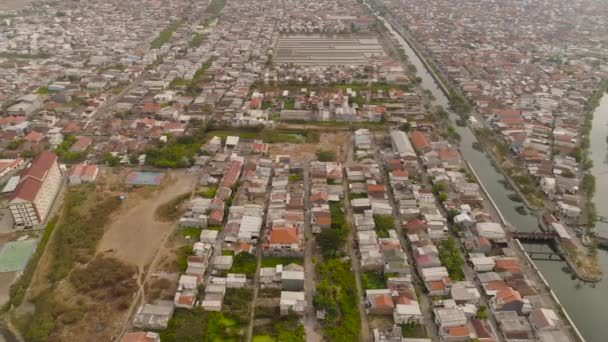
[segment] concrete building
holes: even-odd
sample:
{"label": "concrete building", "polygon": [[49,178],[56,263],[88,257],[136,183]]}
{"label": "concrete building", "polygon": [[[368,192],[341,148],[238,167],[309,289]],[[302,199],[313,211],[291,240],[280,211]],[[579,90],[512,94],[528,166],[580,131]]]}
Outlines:
{"label": "concrete building", "polygon": [[29,168],[23,171],[19,182],[9,201],[8,205],[10,209],[16,226],[21,228],[34,226],[44,222],[61,187],[61,173],[57,161],[57,156],[53,153],[45,151],[36,156],[32,162]]}

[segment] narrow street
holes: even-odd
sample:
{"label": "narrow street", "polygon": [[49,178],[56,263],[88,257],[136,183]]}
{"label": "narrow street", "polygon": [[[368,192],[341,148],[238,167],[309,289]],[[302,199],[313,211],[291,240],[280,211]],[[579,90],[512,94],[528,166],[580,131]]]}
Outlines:
{"label": "narrow street", "polygon": [[[393,214],[395,221],[395,229],[400,242],[400,245],[407,255],[410,266],[412,278],[412,282],[415,286],[421,310],[423,314],[426,330],[430,337],[434,341],[439,340],[437,328],[434,322],[432,310],[432,304],[427,296],[423,294],[422,281],[414,264],[414,259],[412,250],[408,240],[404,237],[401,221],[401,216],[399,212],[392,188],[387,178],[385,182],[387,186],[389,200],[392,204],[393,208]],[[376,161],[383,171],[386,171],[385,164],[381,157],[380,149],[378,147],[374,153]]]}
{"label": "narrow street", "polygon": [[[347,245],[348,253],[350,258],[352,270],[354,274],[357,291],[359,295],[359,310],[361,325],[360,341],[371,341],[370,329],[365,308],[365,300],[364,293],[361,282],[361,274],[358,255],[355,251],[355,233],[352,208],[350,206],[350,202],[348,199],[348,181],[346,177],[343,177],[344,197],[344,213],[346,216],[346,221],[349,231]],[[347,156],[346,161],[344,164],[345,167],[353,162],[353,142],[351,138],[347,147]]]}
{"label": "narrow street", "polygon": [[304,222],[304,234],[305,238],[304,255],[304,264],[305,280],[304,287],[306,303],[306,311],[303,319],[306,335],[306,342],[317,342],[323,340],[317,331],[317,323],[315,311],[313,304],[313,299],[315,291],[315,266],[312,260],[314,252],[314,238],[312,232],[312,227],[310,223],[311,216],[310,205],[310,190],[309,163],[307,160],[304,164],[303,176],[304,188],[304,205],[305,209]]}

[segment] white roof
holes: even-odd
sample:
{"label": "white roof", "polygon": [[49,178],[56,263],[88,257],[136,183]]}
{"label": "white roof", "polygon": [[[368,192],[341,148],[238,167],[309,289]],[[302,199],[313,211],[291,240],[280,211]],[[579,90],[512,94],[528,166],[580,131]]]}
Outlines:
{"label": "white roof", "polygon": [[229,146],[235,146],[237,145],[239,141],[239,137],[237,136],[228,136],[226,139],[226,145]]}
{"label": "white roof", "polygon": [[479,236],[485,237],[491,239],[496,239],[505,238],[506,234],[504,230],[500,224],[495,222],[481,222],[476,224],[476,228]]}
{"label": "white roof", "polygon": [[395,308],[395,312],[400,315],[421,315],[421,312],[419,304],[415,301],[411,301],[410,304],[397,304]]}

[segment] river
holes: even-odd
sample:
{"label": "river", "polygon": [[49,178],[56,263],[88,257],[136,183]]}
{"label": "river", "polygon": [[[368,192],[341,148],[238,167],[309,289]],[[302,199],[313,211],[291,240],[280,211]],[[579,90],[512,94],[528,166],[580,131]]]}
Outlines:
{"label": "river", "polygon": [[[608,277],[595,284],[584,283],[571,274],[565,262],[559,261],[534,261],[553,289],[585,339],[590,342],[602,342],[608,340],[608,325],[605,317],[608,306]],[[494,166],[487,153],[473,149],[472,144],[477,141],[470,128],[455,125],[458,115],[452,111],[448,111],[456,130],[461,135],[460,151],[476,172],[478,176],[507,221],[516,227],[518,231],[532,231],[539,230],[536,215],[522,215],[515,209],[522,204],[512,200],[509,196],[515,193],[504,186],[505,178]],[[596,203],[608,203],[608,192],[601,189],[608,189],[608,172],[606,135],[608,137],[608,96],[604,96],[594,118],[591,142],[594,165],[593,172],[596,176],[597,182]],[[378,16],[397,39],[407,54],[410,63],[415,66],[423,88],[430,90],[435,98],[434,105],[439,105],[447,109],[449,105],[449,101],[423,63],[405,40],[382,17]],[[608,274],[608,253],[600,249],[599,254],[604,274]],[[537,251],[550,249],[547,245],[535,245],[527,244],[525,249]],[[608,217],[608,206],[598,206],[598,214]],[[608,224],[604,228],[608,233]]]}

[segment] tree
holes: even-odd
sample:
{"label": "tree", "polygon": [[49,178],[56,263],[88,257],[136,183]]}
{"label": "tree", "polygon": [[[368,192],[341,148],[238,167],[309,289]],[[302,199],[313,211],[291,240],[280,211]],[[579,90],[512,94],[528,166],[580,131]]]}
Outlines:
{"label": "tree", "polygon": [[438,199],[442,202],[444,202],[448,200],[448,195],[445,193],[441,193],[438,195]]}
{"label": "tree", "polygon": [[407,122],[405,123],[401,126],[401,130],[407,133],[408,132],[410,131],[411,127],[411,123]]}
{"label": "tree", "polygon": [[325,257],[332,257],[336,255],[339,250],[343,247],[346,241],[346,230],[341,229],[328,228],[330,229],[324,229],[317,237],[317,241]]}
{"label": "tree", "polygon": [[112,155],[111,153],[106,153],[103,158],[104,162],[110,166],[115,167],[113,166],[118,166],[120,163],[120,158],[117,157]]}
{"label": "tree", "polygon": [[326,150],[322,150],[317,152],[317,156],[318,160],[324,162],[335,161],[336,159],[336,152],[334,151]]}

